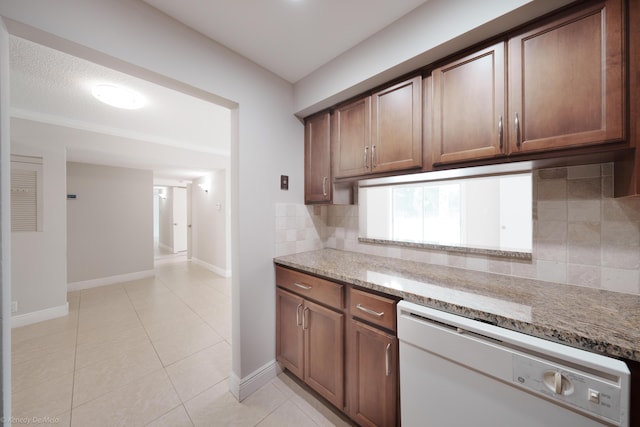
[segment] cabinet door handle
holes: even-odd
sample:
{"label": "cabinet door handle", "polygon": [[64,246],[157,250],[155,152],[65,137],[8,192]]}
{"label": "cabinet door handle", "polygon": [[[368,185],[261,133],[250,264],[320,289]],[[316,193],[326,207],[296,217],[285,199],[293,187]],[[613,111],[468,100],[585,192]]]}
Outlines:
{"label": "cabinet door handle", "polygon": [[297,306],[296,313],[296,322],[297,326],[301,325],[300,312],[301,307],[302,309],[303,303],[301,303]]}
{"label": "cabinet door handle", "polygon": [[371,150],[371,168],[373,169],[375,166],[375,145],[372,145]]}
{"label": "cabinet door handle", "polygon": [[515,112],[515,133],[516,143],[517,147],[520,147],[521,142],[520,141],[520,128],[518,114],[519,113]]}
{"label": "cabinet door handle", "polygon": [[368,146],[365,146],[364,149],[364,165],[365,169],[367,169],[369,168],[368,163]]}
{"label": "cabinet door handle", "polygon": [[363,306],[361,304],[357,304],[356,307],[358,309],[364,312],[378,317],[382,317],[384,314],[384,312],[377,312],[373,310]]}
{"label": "cabinet door handle", "polygon": [[311,290],[312,288],[313,287],[309,286],[295,282],[294,283],[295,286],[304,290]]}
{"label": "cabinet door handle", "polygon": [[387,377],[390,375],[390,348],[391,344],[389,343],[388,343],[385,350],[385,373]]}
{"label": "cabinet door handle", "polygon": [[499,148],[502,149],[503,147],[503,118],[501,114],[499,117],[498,127],[499,139]]}
{"label": "cabinet door handle", "polygon": [[309,310],[309,308],[304,308],[302,318],[302,326],[303,330],[306,330],[307,328],[307,314]]}
{"label": "cabinet door handle", "polygon": [[324,176],[326,177],[323,177],[323,181],[322,185],[323,191],[323,196],[326,197],[327,195],[327,191],[326,186],[328,177]]}

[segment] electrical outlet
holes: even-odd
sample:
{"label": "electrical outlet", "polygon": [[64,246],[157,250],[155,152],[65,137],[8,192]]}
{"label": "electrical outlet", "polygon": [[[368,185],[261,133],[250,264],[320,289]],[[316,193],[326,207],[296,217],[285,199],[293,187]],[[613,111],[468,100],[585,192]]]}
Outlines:
{"label": "electrical outlet", "polygon": [[18,311],[18,302],[16,301],[12,301],[11,310],[12,313],[17,313]]}

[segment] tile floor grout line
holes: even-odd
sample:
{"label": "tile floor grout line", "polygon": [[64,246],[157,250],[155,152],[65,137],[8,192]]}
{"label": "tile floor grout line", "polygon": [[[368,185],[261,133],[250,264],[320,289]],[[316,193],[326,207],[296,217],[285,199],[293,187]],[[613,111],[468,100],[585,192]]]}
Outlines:
{"label": "tile floor grout line", "polygon": [[[129,300],[133,307],[137,317],[141,324],[143,329],[153,348],[155,353],[158,358],[167,377],[176,395],[180,399],[180,404],[173,408],[146,424],[146,425],[150,424],[166,415],[180,406],[183,406],[184,410],[192,425],[196,426],[186,408],[185,403],[177,389],[173,379],[172,379],[167,370],[168,367],[184,359],[179,360],[165,366],[161,359],[145,325],[141,318],[137,308],[131,299],[131,297],[126,287],[125,286],[124,290]],[[158,280],[172,293],[178,298],[182,300],[162,279],[161,277],[156,274],[153,278]],[[157,268],[154,264],[154,270]],[[200,318],[200,317],[196,312],[195,314]],[[213,347],[214,344],[208,347]]]}

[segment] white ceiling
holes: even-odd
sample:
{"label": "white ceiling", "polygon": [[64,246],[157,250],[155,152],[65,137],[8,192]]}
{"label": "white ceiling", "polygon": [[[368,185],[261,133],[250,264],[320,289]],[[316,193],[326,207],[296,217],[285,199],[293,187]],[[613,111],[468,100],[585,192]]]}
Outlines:
{"label": "white ceiling", "polygon": [[255,62],[293,84],[336,57],[363,41],[428,0],[206,0],[142,0],[146,3]]}
{"label": "white ceiling", "polygon": [[[229,110],[204,100],[190,96],[11,35],[10,42],[12,136],[19,140],[39,135],[67,145],[67,160],[110,165],[153,169],[156,179],[192,180],[210,170],[228,167],[230,147]],[[142,0],[147,3],[293,83],[320,67],[425,2],[425,0],[247,0],[230,2],[226,0]],[[147,105],[142,109],[133,111],[116,109],[100,103],[91,96],[90,88],[97,83],[118,84],[140,92],[146,97]]]}
{"label": "white ceiling", "polygon": [[[230,153],[230,110],[217,105],[122,73],[20,38],[10,36],[10,69],[12,117],[20,122],[11,127],[14,138],[25,138],[29,131],[27,123],[35,122],[34,126],[42,129],[46,123],[48,139],[61,140],[68,147],[67,160],[130,167],[142,167],[153,170],[158,178],[191,180],[209,170],[226,167]],[[145,97],[146,106],[139,110],[124,110],[111,107],[96,100],[91,93],[92,85],[102,83],[117,84],[137,91]],[[172,162],[159,158],[160,162],[151,161],[157,152],[185,152],[172,157]],[[180,157],[191,159],[194,152],[201,161],[180,163]]]}

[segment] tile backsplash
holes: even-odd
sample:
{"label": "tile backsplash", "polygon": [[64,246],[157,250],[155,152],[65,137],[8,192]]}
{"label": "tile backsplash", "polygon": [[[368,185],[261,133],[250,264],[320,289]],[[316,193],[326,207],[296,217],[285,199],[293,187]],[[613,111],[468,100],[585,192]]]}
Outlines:
{"label": "tile backsplash", "polygon": [[533,249],[532,260],[509,259],[482,255],[364,243],[358,242],[358,206],[307,206],[300,204],[276,204],[276,256],[323,248],[332,248],[489,272],[603,289],[632,294],[640,294],[640,198],[613,199],[613,163],[539,170],[533,172]]}

